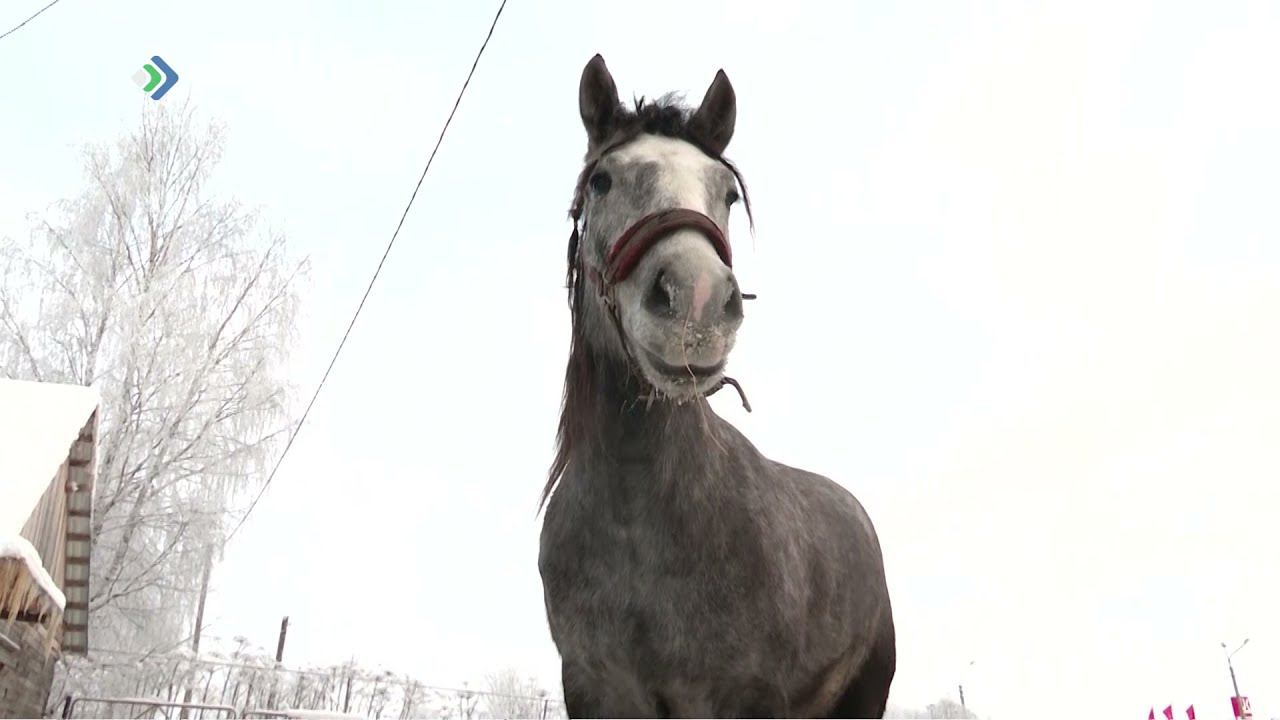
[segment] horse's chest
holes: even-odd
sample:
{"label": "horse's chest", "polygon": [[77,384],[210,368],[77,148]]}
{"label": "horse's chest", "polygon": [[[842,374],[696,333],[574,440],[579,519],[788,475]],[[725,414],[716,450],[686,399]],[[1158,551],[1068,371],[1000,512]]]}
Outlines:
{"label": "horse's chest", "polygon": [[764,589],[770,586],[760,538],[747,527],[722,525],[709,518],[700,526],[677,521],[668,516],[640,513],[631,517],[603,516],[596,522],[584,524],[557,546],[547,548],[552,565],[564,569],[546,583],[549,610],[557,617],[557,642],[574,646],[578,655],[623,672],[680,674],[726,663],[742,669],[758,670],[765,656],[776,657],[768,648],[778,633],[779,614]]}

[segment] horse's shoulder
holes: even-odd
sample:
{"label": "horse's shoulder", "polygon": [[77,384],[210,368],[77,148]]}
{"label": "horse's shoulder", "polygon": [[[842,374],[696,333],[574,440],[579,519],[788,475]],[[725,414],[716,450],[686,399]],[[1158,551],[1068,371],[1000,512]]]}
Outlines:
{"label": "horse's shoulder", "polygon": [[781,495],[801,513],[820,524],[825,519],[840,526],[856,528],[859,533],[874,538],[876,534],[868,513],[855,494],[842,484],[822,474],[769,460],[774,481],[774,486]]}

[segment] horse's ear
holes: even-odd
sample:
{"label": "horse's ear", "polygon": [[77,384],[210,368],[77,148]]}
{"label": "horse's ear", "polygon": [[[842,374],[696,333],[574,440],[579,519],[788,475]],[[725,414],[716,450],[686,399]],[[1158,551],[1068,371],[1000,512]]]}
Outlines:
{"label": "horse's ear", "polygon": [[707,91],[701,104],[690,120],[691,130],[699,136],[707,145],[709,150],[716,155],[722,154],[733,136],[736,118],[736,96],[730,81],[723,70],[719,70]]}
{"label": "horse's ear", "polygon": [[579,97],[579,107],[582,120],[588,135],[589,147],[593,148],[603,142],[610,134],[615,116],[620,106],[620,102],[615,84],[601,55],[597,53],[585,66],[580,82]]}

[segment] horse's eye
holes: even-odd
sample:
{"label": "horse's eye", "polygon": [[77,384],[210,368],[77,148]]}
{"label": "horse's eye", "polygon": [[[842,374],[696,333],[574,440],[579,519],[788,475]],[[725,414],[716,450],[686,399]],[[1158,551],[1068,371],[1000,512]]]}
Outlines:
{"label": "horse's eye", "polygon": [[727,206],[731,206],[738,202],[740,198],[738,191],[735,189],[730,189],[727,193],[725,198],[725,202]]}
{"label": "horse's eye", "polygon": [[597,171],[589,178],[589,185],[592,191],[598,195],[604,195],[610,190],[612,181],[610,176],[607,172],[601,171]]}

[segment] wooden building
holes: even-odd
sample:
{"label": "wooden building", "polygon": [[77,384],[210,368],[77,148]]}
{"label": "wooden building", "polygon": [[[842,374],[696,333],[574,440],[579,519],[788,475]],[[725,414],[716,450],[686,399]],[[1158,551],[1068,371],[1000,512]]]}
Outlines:
{"label": "wooden building", "polygon": [[39,718],[46,713],[56,660],[62,653],[85,654],[88,647],[88,611],[93,491],[95,483],[99,396],[88,387],[0,379],[0,718]]}

